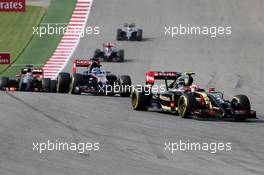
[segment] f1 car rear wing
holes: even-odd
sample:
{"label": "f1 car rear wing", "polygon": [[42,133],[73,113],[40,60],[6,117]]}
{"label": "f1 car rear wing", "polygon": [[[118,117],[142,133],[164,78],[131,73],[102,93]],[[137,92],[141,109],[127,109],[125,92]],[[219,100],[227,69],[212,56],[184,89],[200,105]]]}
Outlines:
{"label": "f1 car rear wing", "polygon": [[146,84],[148,84],[153,85],[155,82],[155,80],[166,80],[166,84],[167,82],[167,80],[175,80],[182,75],[186,75],[191,76],[196,74],[193,72],[183,72],[185,73],[177,72],[166,72],[154,71],[150,71],[146,73]]}
{"label": "f1 car rear wing", "polygon": [[100,65],[100,61],[98,60],[75,60],[73,61],[73,65],[72,72],[73,74],[77,72],[77,68],[79,67],[83,67],[88,68],[92,65],[93,62],[95,62],[99,65]]}
{"label": "f1 car rear wing", "polygon": [[[38,68],[32,68],[31,71],[33,75],[42,75],[44,71],[42,70],[44,69]],[[21,70],[21,74],[26,74],[28,72],[28,68],[24,68]]]}
{"label": "f1 car rear wing", "polygon": [[103,43],[103,47],[113,47],[111,48],[116,47],[116,44],[112,43]]}
{"label": "f1 car rear wing", "polygon": [[182,73],[178,72],[166,72],[154,71],[150,71],[146,73],[146,84],[151,84],[151,85],[155,83],[155,80],[176,80],[178,77],[182,75]]}
{"label": "f1 car rear wing", "polygon": [[124,23],[124,27],[131,27],[131,28],[136,26],[135,23]]}

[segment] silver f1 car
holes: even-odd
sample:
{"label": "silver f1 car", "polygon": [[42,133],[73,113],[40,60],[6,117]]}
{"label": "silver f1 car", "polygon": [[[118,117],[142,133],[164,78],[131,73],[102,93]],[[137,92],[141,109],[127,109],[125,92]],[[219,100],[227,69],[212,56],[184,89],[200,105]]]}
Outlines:
{"label": "silver f1 car", "polygon": [[135,28],[135,24],[133,23],[129,24],[125,23],[124,25],[124,29],[117,29],[117,34],[116,39],[119,41],[123,40],[138,41],[142,41],[143,31],[142,29],[137,29]]}

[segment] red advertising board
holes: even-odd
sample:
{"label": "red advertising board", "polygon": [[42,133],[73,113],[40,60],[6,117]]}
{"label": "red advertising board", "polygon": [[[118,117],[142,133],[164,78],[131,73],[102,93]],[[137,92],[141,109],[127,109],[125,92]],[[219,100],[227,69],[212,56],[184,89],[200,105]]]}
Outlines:
{"label": "red advertising board", "polygon": [[0,64],[10,64],[11,63],[10,58],[11,58],[9,53],[0,53]]}
{"label": "red advertising board", "polygon": [[26,0],[0,0],[0,12],[25,12],[26,8]]}

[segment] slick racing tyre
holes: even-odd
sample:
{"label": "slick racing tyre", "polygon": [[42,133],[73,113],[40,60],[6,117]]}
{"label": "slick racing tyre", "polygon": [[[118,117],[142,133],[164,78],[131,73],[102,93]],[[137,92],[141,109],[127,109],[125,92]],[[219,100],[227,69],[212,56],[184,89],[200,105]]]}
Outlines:
{"label": "slick racing tyre", "polygon": [[143,31],[144,30],[140,29],[137,31],[137,41],[142,41]]}
{"label": "slick racing tyre", "polygon": [[60,72],[62,73],[59,73],[57,80],[57,92],[60,93],[69,93],[71,79],[70,74],[65,72]]}
{"label": "slick racing tyre", "polygon": [[251,107],[250,102],[247,96],[245,95],[237,95],[233,97],[231,101],[231,103],[232,107],[236,110],[251,110]]}
{"label": "slick racing tyre", "polygon": [[124,62],[124,50],[118,50],[117,55],[117,61],[120,62]]}
{"label": "slick racing tyre", "polygon": [[8,87],[9,82],[9,78],[7,77],[0,77],[0,90],[4,88]]}
{"label": "slick racing tyre", "polygon": [[149,105],[150,105],[151,97],[151,95],[150,94],[146,94],[144,91],[143,89],[143,91],[139,90],[136,88],[135,88],[132,93],[131,96],[131,100],[132,106],[134,110],[145,111],[147,110]]}
{"label": "slick racing tyre", "polygon": [[79,73],[75,74],[72,76],[72,78],[70,90],[71,94],[81,94],[81,91],[77,91],[76,88],[77,87],[81,85],[83,80],[83,78],[82,74],[77,74]]}
{"label": "slick racing tyre", "polygon": [[193,109],[195,105],[195,101],[194,97],[190,94],[186,93],[186,94],[181,95],[178,101],[178,112],[177,110],[179,117],[184,118],[189,118]]}
{"label": "slick racing tyre", "polygon": [[42,90],[46,92],[50,92],[50,82],[51,82],[50,78],[43,78],[42,81]]}
{"label": "slick racing tyre", "polygon": [[56,92],[57,86],[56,88],[57,84],[57,81],[55,80],[50,80],[50,92],[52,93],[56,93]]}
{"label": "slick racing tyre", "polygon": [[[249,99],[246,95],[237,95],[233,97],[231,101],[231,105],[234,110],[245,110],[250,111],[251,109],[251,107]],[[242,121],[246,120],[246,118],[239,117],[235,117],[235,120]]]}
{"label": "slick racing tyre", "polygon": [[120,96],[123,97],[129,97],[131,93],[131,84],[132,84],[130,76],[126,75],[121,75],[118,79],[118,80],[121,90]]}
{"label": "slick racing tyre", "polygon": [[122,33],[122,29],[117,29],[117,34],[116,38],[119,42],[120,41],[123,39]]}

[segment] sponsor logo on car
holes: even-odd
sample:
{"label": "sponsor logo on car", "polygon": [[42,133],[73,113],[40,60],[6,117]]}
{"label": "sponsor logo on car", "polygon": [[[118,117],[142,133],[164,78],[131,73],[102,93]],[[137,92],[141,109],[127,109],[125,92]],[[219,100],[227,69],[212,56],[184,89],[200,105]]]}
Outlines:
{"label": "sponsor logo on car", "polygon": [[0,0],[0,12],[25,12],[26,8],[26,0]]}

